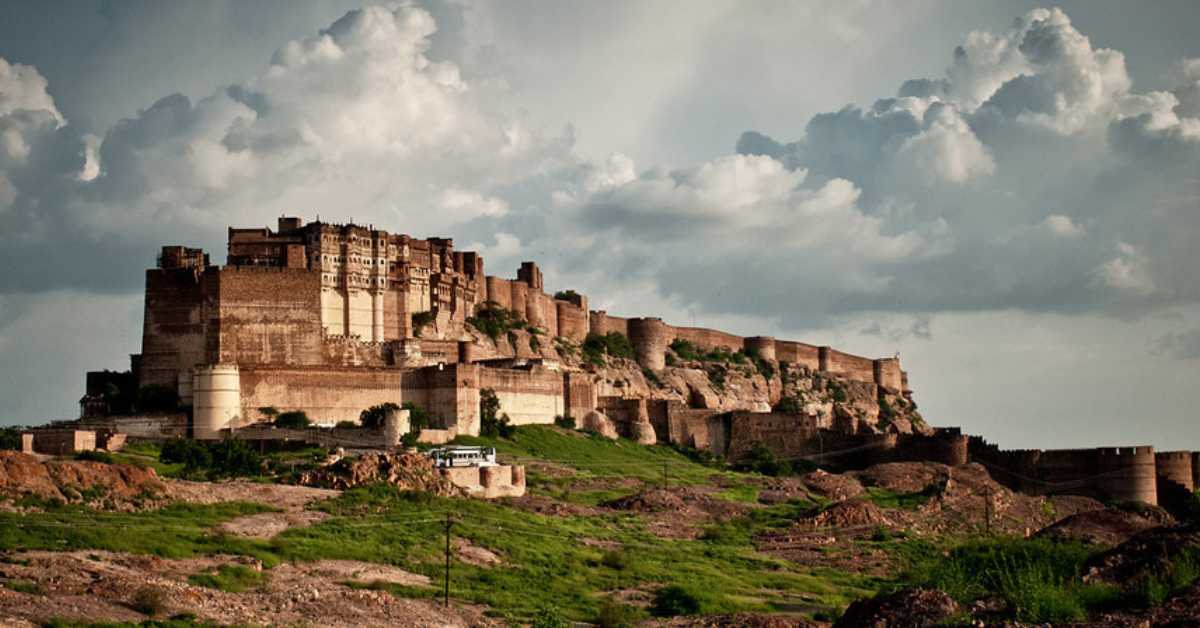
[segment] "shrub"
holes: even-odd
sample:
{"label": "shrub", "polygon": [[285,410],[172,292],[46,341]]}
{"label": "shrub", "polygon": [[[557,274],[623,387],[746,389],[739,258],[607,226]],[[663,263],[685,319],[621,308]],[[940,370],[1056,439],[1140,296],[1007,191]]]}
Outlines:
{"label": "shrub", "polygon": [[346,420],[341,420],[334,426],[339,429],[350,429],[359,427],[359,424],[352,421]]}
{"label": "shrub", "polygon": [[611,598],[606,598],[601,604],[595,623],[598,628],[629,628],[637,624],[639,617],[637,610],[630,606],[619,602]]}
{"label": "shrub", "polygon": [[433,423],[432,418],[426,410],[413,402],[405,402],[401,405],[401,409],[409,410],[409,417],[410,427],[412,432],[418,432],[422,429],[432,427]]}
{"label": "shrub", "polygon": [[629,564],[628,558],[625,552],[621,550],[610,550],[605,552],[601,560],[602,565],[614,570],[621,571],[627,568]]}
{"label": "shrub", "polygon": [[306,428],[310,425],[310,421],[305,412],[301,411],[287,411],[279,414],[274,421],[274,426],[282,428],[301,429]]}
{"label": "shrub", "polygon": [[260,455],[249,446],[244,440],[229,439],[209,445],[212,455],[212,465],[209,471],[209,477],[229,477],[258,475],[262,470],[262,463]]}
{"label": "shrub", "polygon": [[279,415],[279,410],[272,406],[266,406],[258,408],[258,412],[269,420],[273,421],[275,417]]}
{"label": "shrub", "polygon": [[106,464],[112,464],[117,461],[110,453],[102,451],[90,450],[78,452],[75,456],[75,460],[98,462]]}
{"label": "shrub", "polygon": [[433,323],[436,317],[435,313],[431,311],[424,311],[420,312],[414,312],[411,317],[413,333],[415,337],[421,337],[421,332],[423,328]]}
{"label": "shrub", "polygon": [[145,615],[152,616],[156,616],[160,614],[165,610],[166,602],[166,597],[164,592],[160,588],[151,586],[144,586],[135,591],[129,605],[134,610]]}
{"label": "shrub", "polygon": [[385,422],[386,417],[389,412],[400,410],[402,407],[392,402],[386,402],[384,403],[375,405],[363,410],[360,414],[360,423],[363,427],[371,429],[379,429],[383,427]]}
{"label": "shrub", "polygon": [[561,613],[555,606],[548,606],[541,609],[530,625],[530,628],[570,628],[571,624]]}
{"label": "shrub", "polygon": [[650,613],[657,617],[670,617],[680,615],[692,615],[700,613],[702,605],[700,596],[680,585],[672,585],[658,589],[650,609]]}
{"label": "shrub", "polygon": [[847,402],[848,398],[846,391],[841,385],[831,385],[830,391],[832,400],[838,403],[843,403]]}
{"label": "shrub", "polygon": [[212,464],[212,455],[208,448],[205,444],[198,441],[187,439],[171,439],[162,444],[159,456],[160,461],[169,464],[183,464],[185,470],[208,469]]}
{"label": "shrub", "polygon": [[557,291],[554,295],[554,299],[558,300],[571,301],[576,300],[581,296],[576,291],[572,289]]}
{"label": "shrub", "polygon": [[803,413],[803,404],[801,399],[794,395],[789,395],[781,398],[774,408],[774,412],[789,414],[799,414]]}
{"label": "shrub", "polygon": [[192,584],[231,593],[237,593],[264,588],[269,580],[269,574],[241,565],[220,565],[215,572],[196,574],[189,577],[188,581]]}
{"label": "shrub", "polygon": [[142,387],[138,391],[135,406],[138,412],[170,412],[176,410],[179,404],[179,398],[174,388],[163,385],[151,385]]}
{"label": "shrub", "polygon": [[510,422],[510,418],[506,414],[498,415],[500,407],[499,399],[493,389],[485,388],[480,391],[480,429],[481,435],[491,437],[510,438],[515,428]]}
{"label": "shrub", "polygon": [[772,451],[762,442],[755,442],[748,455],[733,465],[734,469],[739,471],[759,473],[763,475],[774,476],[791,475],[794,470],[790,462],[778,459]]}
{"label": "shrub", "polygon": [[173,439],[163,443],[159,456],[161,462],[172,464],[182,464],[184,474],[192,476],[199,475],[213,479],[223,477],[250,476],[257,475],[262,472],[262,463],[260,455],[243,441],[232,439],[211,443],[185,439]]}
{"label": "shrub", "polygon": [[561,428],[568,429],[576,429],[576,421],[571,415],[560,415],[555,417],[555,425]]}
{"label": "shrub", "polygon": [[21,450],[21,433],[23,429],[19,427],[5,427],[0,429],[0,450]]}
{"label": "shrub", "polygon": [[526,324],[515,312],[504,308],[492,301],[487,301],[477,310],[474,316],[468,318],[467,322],[488,336],[495,342],[503,334],[507,334],[513,330],[525,328]]}
{"label": "shrub", "polygon": [[654,371],[646,367],[642,367],[642,373],[646,380],[652,384],[657,387],[662,387],[662,381]]}
{"label": "shrub", "polygon": [[632,344],[624,334],[616,331],[612,331],[602,335],[594,332],[588,334],[581,348],[585,361],[599,365],[604,365],[606,356],[611,356],[619,358],[633,359],[635,354]]}

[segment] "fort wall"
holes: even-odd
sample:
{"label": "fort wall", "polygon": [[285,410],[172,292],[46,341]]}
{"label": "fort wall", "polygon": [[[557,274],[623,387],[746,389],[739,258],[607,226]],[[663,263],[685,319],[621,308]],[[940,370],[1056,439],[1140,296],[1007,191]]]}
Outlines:
{"label": "fort wall", "polygon": [[389,402],[399,404],[403,401],[401,390],[401,376],[398,370],[375,368],[313,367],[295,368],[245,367],[240,370],[239,384],[240,388],[239,420],[235,424],[243,425],[264,419],[257,409],[271,406],[282,412],[294,410],[304,411],[313,422],[332,423],[343,421],[358,422],[360,413],[371,406]]}
{"label": "fort wall", "polygon": [[628,323],[629,319],[625,318],[608,315],[606,311],[591,311],[589,314],[589,322],[591,331],[601,335],[605,335],[611,332],[616,332],[628,336],[629,334]]}
{"label": "fort wall", "polygon": [[680,327],[668,326],[669,337],[667,344],[676,339],[683,340],[700,347],[717,348],[725,349],[731,352],[735,352],[745,349],[745,339],[740,336],[712,329],[689,327]]}
{"label": "fort wall", "polygon": [[745,338],[744,343],[745,352],[749,355],[752,355],[764,360],[777,361],[777,345],[775,339],[771,337],[758,336]]}
{"label": "fort wall", "polygon": [[576,343],[583,343],[589,331],[589,318],[586,306],[579,306],[563,300],[554,300],[558,326],[557,335],[564,337]]}
{"label": "fort wall", "polygon": [[[323,363],[320,275],[303,270],[282,268],[226,267],[215,273],[206,273],[215,279],[215,290],[205,295],[211,302],[209,309],[209,343],[216,341],[215,351],[210,350],[206,362],[245,365],[319,365]],[[368,315],[366,338],[370,337],[370,319]]]}
{"label": "fort wall", "polygon": [[141,386],[155,385],[176,386],[180,371],[205,361],[205,339],[204,292],[199,268],[157,268],[146,271],[145,299],[141,359],[137,375]]}
{"label": "fort wall", "polygon": [[1076,494],[1114,501],[1139,501],[1151,504],[1158,504],[1156,457],[1152,447],[1133,447],[1059,450],[1003,450],[979,437],[969,437],[969,450],[971,461],[985,464],[993,478],[1015,490],[1035,494]]}
{"label": "fort wall", "polygon": [[875,367],[872,360],[831,349],[828,352],[828,364],[824,370],[840,376],[861,381],[875,381]]}
{"label": "fort wall", "polygon": [[477,372],[477,388],[482,389],[486,388],[494,390],[500,403],[500,413],[508,415],[513,425],[540,424],[553,424],[555,417],[565,415],[563,377],[561,372],[534,367],[527,370],[488,368],[479,368]]}
{"label": "fort wall", "polygon": [[1156,474],[1159,479],[1174,483],[1189,492],[1195,491],[1193,457],[1192,452],[1186,451],[1155,452],[1155,462]]}
{"label": "fort wall", "polygon": [[656,371],[660,371],[665,368],[665,352],[673,338],[672,329],[657,318],[634,318],[628,320],[628,337],[633,346],[638,363],[644,367]]}
{"label": "fort wall", "polygon": [[812,345],[791,341],[776,341],[776,356],[779,361],[802,366],[814,371],[818,371],[820,366],[819,355],[819,347]]}

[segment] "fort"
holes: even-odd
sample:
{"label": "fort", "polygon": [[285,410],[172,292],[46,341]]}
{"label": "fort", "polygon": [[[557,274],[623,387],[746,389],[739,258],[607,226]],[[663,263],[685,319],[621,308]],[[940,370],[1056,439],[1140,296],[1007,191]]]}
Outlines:
{"label": "fort", "polygon": [[[301,411],[326,427],[358,422],[362,410],[381,404],[412,404],[426,410],[435,422],[422,434],[438,441],[481,433],[481,395],[493,392],[510,424],[550,424],[567,416],[646,443],[663,442],[737,459],[762,446],[782,458],[803,458],[851,467],[896,460],[930,460],[952,465],[980,462],[1000,481],[1020,490],[1038,493],[1063,492],[1156,503],[1162,490],[1193,490],[1200,482],[1200,454],[1133,447],[1062,451],[1007,451],[953,428],[936,430],[923,424],[898,357],[866,358],[821,345],[670,324],[656,317],[619,317],[589,307],[588,297],[572,290],[547,294],[538,264],[524,261],[511,279],[486,274],[481,254],[456,250],[450,238],[419,239],[364,226],[280,217],[276,228],[229,228],[226,265],[213,265],[204,250],[164,245],[155,268],[146,271],[144,323],[140,353],[132,355],[130,372],[89,372],[79,428],[120,429],[133,435],[261,438],[273,412]],[[170,401],[133,411],[131,398]],[[339,443],[335,429],[313,439],[326,445]],[[46,436],[48,449],[66,447],[61,437]]]}

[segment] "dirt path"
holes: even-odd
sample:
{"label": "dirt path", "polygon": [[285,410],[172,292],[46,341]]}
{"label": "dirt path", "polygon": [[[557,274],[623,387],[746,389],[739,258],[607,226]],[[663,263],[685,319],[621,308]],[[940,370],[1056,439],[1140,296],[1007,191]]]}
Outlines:
{"label": "dirt path", "polygon": [[358,589],[347,586],[348,581],[364,584],[382,581],[417,587],[430,587],[429,578],[394,567],[354,561],[319,561],[311,563],[285,563],[267,571],[270,579],[264,590],[230,593],[189,584],[188,576],[214,570],[220,565],[239,564],[252,569],[261,568],[253,560],[242,557],[218,556],[178,560],[110,552],[81,551],[73,552],[25,552],[8,555],[0,565],[0,579],[25,582],[26,593],[0,586],[0,625],[40,625],[53,618],[99,621],[141,621],[150,617],[133,609],[132,601],[139,590],[147,587],[161,592],[163,609],[158,618],[190,612],[201,620],[224,624],[353,626],[374,625],[443,626],[483,626],[498,625],[475,606],[453,603],[447,611],[431,600],[399,598],[383,591]]}
{"label": "dirt path", "polygon": [[251,538],[268,539],[292,527],[303,527],[312,525],[328,517],[327,513],[305,509],[312,503],[340,495],[340,491],[302,486],[257,483],[244,481],[210,483],[175,480],[167,483],[167,492],[172,498],[194,503],[208,504],[229,501],[250,501],[278,508],[283,512],[260,513],[236,518],[218,525],[216,529],[229,534]]}

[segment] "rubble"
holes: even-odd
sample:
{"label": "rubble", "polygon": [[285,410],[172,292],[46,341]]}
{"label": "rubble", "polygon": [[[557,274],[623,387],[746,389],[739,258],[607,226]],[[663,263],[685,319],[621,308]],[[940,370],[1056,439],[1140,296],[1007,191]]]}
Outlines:
{"label": "rubble", "polygon": [[88,461],[43,461],[32,455],[9,451],[0,451],[0,500],[10,501],[9,508],[16,508],[15,503],[28,499],[87,505],[92,508],[128,511],[164,505],[166,486],[153,469],[121,464],[110,464]]}
{"label": "rubble", "polygon": [[377,483],[391,484],[402,490],[425,491],[441,495],[457,495],[460,491],[438,473],[431,459],[421,454],[403,453],[365,453],[357,458],[343,458],[331,464],[303,473],[298,480],[301,485],[330,488],[342,490]]}
{"label": "rubble", "polygon": [[927,626],[936,625],[959,612],[959,605],[944,592],[930,589],[905,589],[894,593],[881,595],[872,598],[859,600],[852,603],[841,617],[834,623],[833,628],[923,628]]}

